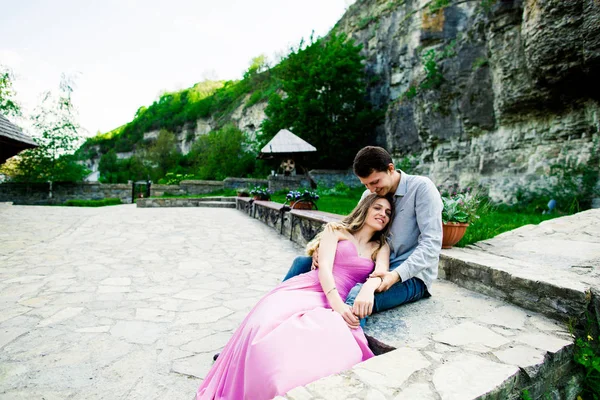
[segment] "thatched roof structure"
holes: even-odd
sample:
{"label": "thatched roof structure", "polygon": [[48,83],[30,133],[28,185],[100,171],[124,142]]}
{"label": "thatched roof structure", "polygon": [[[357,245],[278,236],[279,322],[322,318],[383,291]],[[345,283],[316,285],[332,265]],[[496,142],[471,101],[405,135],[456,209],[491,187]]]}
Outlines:
{"label": "thatched roof structure", "polygon": [[17,154],[21,151],[26,149],[38,147],[38,145],[34,142],[32,138],[24,134],[17,126],[10,122],[7,118],[0,114],[0,164],[2,164],[9,158]]}
{"label": "thatched roof structure", "polygon": [[291,154],[313,152],[318,151],[315,147],[286,129],[282,129],[263,147],[259,155],[259,158],[265,158],[275,156],[286,156]]}

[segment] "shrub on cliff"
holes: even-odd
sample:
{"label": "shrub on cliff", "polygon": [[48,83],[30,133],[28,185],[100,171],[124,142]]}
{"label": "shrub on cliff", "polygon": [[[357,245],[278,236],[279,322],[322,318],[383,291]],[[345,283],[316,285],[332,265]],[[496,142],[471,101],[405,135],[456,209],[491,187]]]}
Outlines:
{"label": "shrub on cliff", "polygon": [[[263,163],[258,164],[256,160],[256,154],[252,151],[247,135],[233,125],[228,125],[223,128],[201,136],[194,144],[191,151],[185,158],[185,162],[190,165],[196,176],[200,179],[217,180],[221,180],[227,177],[239,177],[250,176],[257,172],[257,168],[263,167]],[[259,175],[263,175],[267,172],[263,170]]]}

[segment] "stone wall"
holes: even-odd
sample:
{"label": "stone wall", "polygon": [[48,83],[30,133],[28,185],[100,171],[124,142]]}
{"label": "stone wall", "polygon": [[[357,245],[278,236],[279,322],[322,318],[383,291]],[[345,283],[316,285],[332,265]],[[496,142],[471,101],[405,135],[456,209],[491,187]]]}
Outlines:
{"label": "stone wall", "polygon": [[296,190],[302,188],[312,188],[311,183],[309,177],[305,175],[288,176],[280,175],[272,175],[268,177],[268,188],[273,192],[284,190]]}
{"label": "stone wall", "polygon": [[83,183],[53,183],[51,192],[49,183],[24,184],[26,183],[6,183],[0,184],[0,202],[12,202],[16,205],[31,205],[62,204],[68,200],[98,200],[108,198],[120,198],[123,203],[131,203],[132,190],[132,186],[128,184],[110,184],[90,183],[87,182]]}
{"label": "stone wall", "polygon": [[223,182],[225,188],[230,189],[241,189],[245,188],[250,189],[257,186],[268,186],[269,182],[265,179],[245,178],[237,178],[227,177]]}
{"label": "stone wall", "polygon": [[[375,0],[363,0],[352,5],[334,29],[346,33],[363,47],[370,84],[368,90],[371,102],[387,113],[384,122],[371,141],[386,147],[397,160],[407,155],[417,156],[420,162],[417,172],[429,176],[438,184],[458,183],[462,186],[483,185],[494,200],[511,202],[517,189],[534,185],[549,173],[551,165],[571,158],[582,163],[597,163],[592,156],[594,141],[600,138],[600,90],[595,78],[600,70],[600,2],[589,0],[562,1],[508,0],[496,1],[486,10],[479,1],[456,2],[432,15],[425,0],[408,0],[394,3]],[[437,84],[429,80],[433,67],[442,78]],[[429,72],[424,68],[428,53],[433,59]],[[405,95],[410,88],[414,88],[413,95]]]}
{"label": "stone wall", "polygon": [[344,216],[319,211],[299,210],[292,210],[288,207],[279,203],[268,201],[256,201],[249,198],[244,198],[238,197],[236,200],[236,208],[254,218],[258,219],[278,232],[301,246],[305,246],[318,233],[322,230],[324,224],[338,221]]}
{"label": "stone wall", "polygon": [[[96,182],[84,182],[82,183],[54,183],[52,189],[52,196],[50,196],[50,187],[48,183],[25,184],[17,183],[6,183],[0,184],[0,202],[11,202],[24,205],[61,204],[68,200],[74,199],[83,200],[94,200],[108,198],[119,198],[125,203],[131,203],[132,189],[132,184],[103,184]],[[307,177],[284,177],[272,177],[268,180],[264,179],[244,178],[227,178],[223,181],[183,180],[179,185],[171,185],[151,184],[150,196],[159,198],[165,194],[176,196],[201,195],[225,189],[252,188],[256,186],[268,187],[273,191],[285,189],[296,189],[300,187],[310,187]]]}
{"label": "stone wall", "polygon": [[188,195],[205,194],[224,189],[224,182],[222,181],[191,180],[185,180],[180,182],[180,191]]}
{"label": "stone wall", "polygon": [[357,187],[362,186],[359,180],[350,168],[347,170],[310,170],[309,175],[313,181],[317,183],[318,187],[333,188],[340,182],[344,183],[347,187]]}

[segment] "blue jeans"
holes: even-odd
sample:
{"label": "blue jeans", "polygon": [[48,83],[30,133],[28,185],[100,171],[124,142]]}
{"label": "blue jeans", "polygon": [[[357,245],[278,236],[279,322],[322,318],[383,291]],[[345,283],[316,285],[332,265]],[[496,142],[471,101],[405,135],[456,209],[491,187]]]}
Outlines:
{"label": "blue jeans", "polygon": [[[425,285],[419,278],[412,278],[406,281],[397,283],[391,286],[387,291],[379,293],[375,293],[373,312],[378,312],[390,309],[406,303],[414,302],[424,297],[431,297]],[[312,257],[296,257],[291,267],[284,279],[284,281],[300,274],[311,271]],[[358,283],[350,290],[345,303],[352,306],[363,285],[362,283]],[[361,319],[361,324],[364,328],[365,319]]]}

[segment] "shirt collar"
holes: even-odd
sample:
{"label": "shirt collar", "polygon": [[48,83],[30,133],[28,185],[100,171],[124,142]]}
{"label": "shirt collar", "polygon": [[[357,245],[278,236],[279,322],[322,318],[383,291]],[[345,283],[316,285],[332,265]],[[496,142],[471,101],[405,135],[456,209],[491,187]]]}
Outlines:
{"label": "shirt collar", "polygon": [[400,181],[394,195],[396,196],[403,197],[407,192],[408,187],[407,186],[407,174],[399,169],[395,170],[400,173]]}

